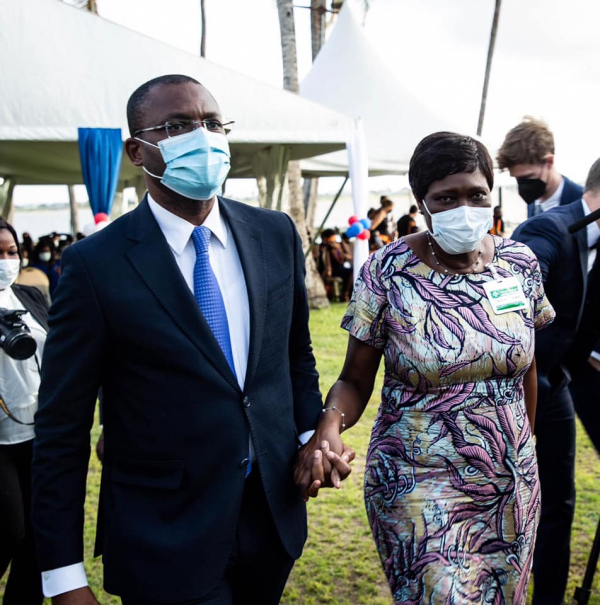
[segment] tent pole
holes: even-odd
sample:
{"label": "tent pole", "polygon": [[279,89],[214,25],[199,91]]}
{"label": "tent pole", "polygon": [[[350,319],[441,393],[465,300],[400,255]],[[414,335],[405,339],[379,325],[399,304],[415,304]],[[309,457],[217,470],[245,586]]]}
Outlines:
{"label": "tent pole", "polygon": [[313,237],[310,245],[307,250],[305,254],[305,258],[307,258],[315,244],[317,238],[321,233],[326,222],[329,217],[343,190],[349,178],[349,175],[346,175],[343,183],[339,190],[336,194],[332,202],[330,207],[325,216],[320,226]]}

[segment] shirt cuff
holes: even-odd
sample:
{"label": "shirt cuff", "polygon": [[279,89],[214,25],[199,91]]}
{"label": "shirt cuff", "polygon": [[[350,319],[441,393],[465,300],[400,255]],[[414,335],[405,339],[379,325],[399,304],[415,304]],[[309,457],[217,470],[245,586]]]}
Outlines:
{"label": "shirt cuff", "polygon": [[590,355],[593,358],[600,361],[600,352],[594,351],[592,351]]}
{"label": "shirt cuff", "polygon": [[298,439],[300,443],[300,447],[305,445],[311,438],[314,434],[316,430],[308,430],[310,431],[306,431],[299,435]]}
{"label": "shirt cuff", "polygon": [[42,572],[42,586],[44,597],[52,597],[81,588],[88,586],[88,582],[83,563],[82,562],[51,570]]}

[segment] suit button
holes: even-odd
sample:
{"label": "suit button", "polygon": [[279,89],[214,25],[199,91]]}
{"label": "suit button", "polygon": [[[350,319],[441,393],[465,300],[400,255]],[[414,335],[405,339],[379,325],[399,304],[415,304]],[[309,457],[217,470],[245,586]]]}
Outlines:
{"label": "suit button", "polygon": [[251,401],[250,403],[250,398],[247,396],[246,395],[243,399],[243,404],[246,408],[250,407]]}
{"label": "suit button", "polygon": [[249,459],[248,458],[244,458],[244,459],[240,461],[239,466],[240,469],[243,469],[247,467],[249,463]]}

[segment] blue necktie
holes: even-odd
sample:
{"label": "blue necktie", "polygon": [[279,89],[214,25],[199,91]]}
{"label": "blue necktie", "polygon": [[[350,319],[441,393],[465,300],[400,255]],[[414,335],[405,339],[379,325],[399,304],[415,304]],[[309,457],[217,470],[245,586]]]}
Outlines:
{"label": "blue necktie", "polygon": [[235,376],[235,370],[233,358],[228,321],[221,291],[209,260],[208,248],[212,233],[207,227],[199,226],[193,229],[192,235],[196,251],[196,261],[194,271],[194,295],[204,316],[228,362]]}
{"label": "blue necktie", "polygon": [[[234,366],[228,321],[223,299],[216,277],[210,264],[208,249],[212,233],[207,227],[199,226],[194,228],[192,236],[196,252],[196,261],[194,271],[194,295],[205,318],[225,356],[233,373],[237,377]],[[251,470],[251,459],[249,454],[246,470],[247,477]]]}

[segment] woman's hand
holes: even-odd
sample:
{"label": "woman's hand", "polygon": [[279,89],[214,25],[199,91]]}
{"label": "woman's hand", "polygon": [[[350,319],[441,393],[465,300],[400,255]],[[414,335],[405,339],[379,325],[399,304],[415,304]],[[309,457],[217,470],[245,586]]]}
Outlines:
{"label": "woman's hand", "polygon": [[353,426],[360,417],[371,396],[376,375],[382,355],[382,351],[366,344],[350,335],[344,367],[339,379],[332,387],[327,397],[325,407],[315,432],[311,439],[300,449],[294,472],[294,480],[301,490],[305,501],[318,495],[318,491],[323,487],[339,487],[351,472],[350,463],[355,457],[355,452],[342,442],[341,435],[342,430]]}
{"label": "woman's hand", "polygon": [[294,472],[294,480],[301,490],[305,501],[308,501],[309,497],[317,497],[319,490],[323,487],[335,487],[339,489],[342,481],[346,479],[351,472],[350,462],[355,459],[355,452],[341,441],[338,417],[337,421],[323,420],[309,441],[300,449]]}

